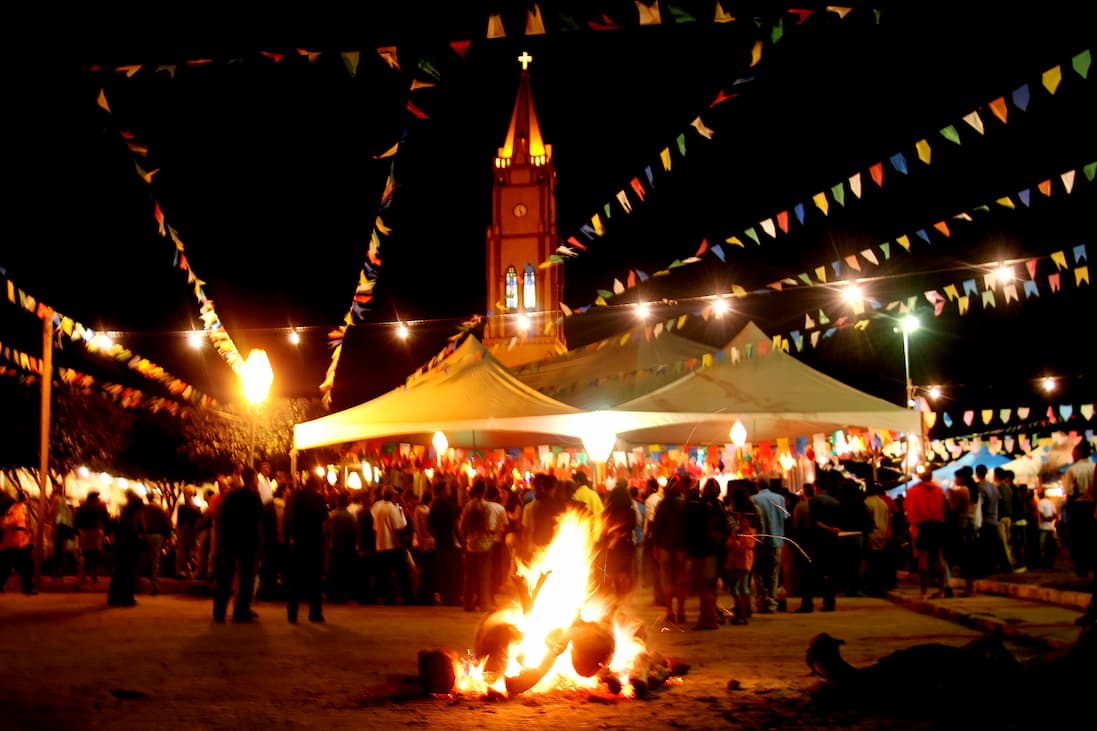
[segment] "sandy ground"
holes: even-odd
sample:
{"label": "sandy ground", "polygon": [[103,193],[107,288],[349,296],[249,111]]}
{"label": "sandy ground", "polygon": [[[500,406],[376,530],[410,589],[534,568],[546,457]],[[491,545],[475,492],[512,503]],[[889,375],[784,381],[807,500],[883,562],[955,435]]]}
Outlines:
{"label": "sandy ground", "polygon": [[525,694],[509,699],[423,696],[418,686],[418,651],[438,648],[469,649],[480,616],[456,608],[327,606],[327,623],[288,625],[282,603],[256,603],[261,618],[254,624],[213,624],[209,598],[179,595],[139,596],[137,608],[107,609],[103,593],[54,593],[31,596],[0,594],[0,665],[3,669],[0,726],[6,729],[361,729],[365,728],[598,729],[678,728],[797,729],[801,728],[916,729],[941,727],[928,708],[867,709],[825,692],[804,662],[808,641],[822,630],[844,640],[843,656],[855,665],[869,664],[892,651],[926,641],[961,645],[979,633],[940,619],[918,614],[879,598],[843,599],[836,613],[756,615],[748,626],[724,626],[712,632],[663,627],[661,609],[637,599],[628,611],[647,628],[650,649],[689,666],[680,680],[643,699],[610,698],[584,691]]}

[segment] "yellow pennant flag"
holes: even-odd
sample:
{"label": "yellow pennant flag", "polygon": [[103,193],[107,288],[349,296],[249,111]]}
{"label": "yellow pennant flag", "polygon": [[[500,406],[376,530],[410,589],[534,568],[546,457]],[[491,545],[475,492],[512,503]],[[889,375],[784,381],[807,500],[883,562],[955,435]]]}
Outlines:
{"label": "yellow pennant flag", "polygon": [[1011,199],[1008,196],[997,199],[995,202],[1002,206],[1010,209],[1014,209],[1015,205]]}
{"label": "yellow pennant flag", "polygon": [[373,159],[379,159],[394,156],[399,146],[399,141],[391,147],[386,151],[379,155],[375,155]]}
{"label": "yellow pennant flag", "polygon": [[815,269],[816,278],[825,283],[827,281],[826,274],[826,266],[821,266]]}
{"label": "yellow pennant flag", "polygon": [[1084,283],[1089,285],[1088,266],[1080,266],[1075,269],[1075,284],[1078,286]]}
{"label": "yellow pennant flag", "polygon": [[754,42],[751,53],[751,57],[750,68],[758,64],[761,58],[763,45],[762,41],[759,39]]}
{"label": "yellow pennant flag", "polygon": [[744,243],[736,236],[732,236],[724,240],[726,243],[734,245],[741,247],[744,247]]}
{"label": "yellow pennant flag", "polygon": [[639,0],[635,0],[635,4],[639,17],[639,23],[641,26],[652,25],[661,25],[661,20],[658,3],[653,3],[649,6],[645,5]]}
{"label": "yellow pennant flag", "polygon": [[919,159],[925,164],[929,165],[931,157],[931,149],[927,140],[923,138],[916,143],[916,149]]}
{"label": "yellow pennant flag", "polygon": [[1042,82],[1044,86],[1051,94],[1055,94],[1062,79],[1061,67],[1057,65],[1043,73],[1042,78]]}
{"label": "yellow pennant flag", "polygon": [[546,33],[541,12],[539,5],[535,3],[531,9],[527,10],[525,32],[526,35],[542,35]]}
{"label": "yellow pennant flag", "polygon": [[947,284],[943,289],[946,295],[948,300],[952,301],[960,298],[959,292],[955,284]]}
{"label": "yellow pennant flag", "polygon": [[828,201],[824,192],[818,192],[813,197],[813,202],[826,216],[828,212]]}
{"label": "yellow pennant flag", "polygon": [[1062,250],[1057,252],[1053,252],[1050,257],[1056,265],[1058,270],[1061,271],[1067,268],[1067,264],[1064,252]]}
{"label": "yellow pennant flag", "polygon": [[671,171],[671,160],[669,148],[664,148],[660,153],[660,159],[663,165],[665,171]]}
{"label": "yellow pennant flag", "polygon": [[908,253],[911,247],[909,237],[906,235],[900,235],[896,240]]}
{"label": "yellow pennant flag", "polygon": [[341,57],[348,72],[352,77],[356,77],[360,56],[360,52],[356,51],[350,52],[342,52]]}
{"label": "yellow pennant flag", "polygon": [[722,6],[719,0],[717,0],[715,8],[713,22],[720,23],[732,22],[736,19],[728,13]]}

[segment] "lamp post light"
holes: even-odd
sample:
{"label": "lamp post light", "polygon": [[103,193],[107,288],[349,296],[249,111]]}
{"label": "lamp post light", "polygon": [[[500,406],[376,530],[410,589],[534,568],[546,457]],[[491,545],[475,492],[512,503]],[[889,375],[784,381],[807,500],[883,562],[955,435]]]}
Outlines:
{"label": "lamp post light", "polygon": [[606,465],[616,443],[617,437],[612,425],[600,411],[589,414],[585,430],[581,437],[581,441],[588,456],[594,463],[595,470],[594,481],[595,486],[606,483]]}
{"label": "lamp post light", "polygon": [[747,430],[740,420],[737,419],[729,431],[729,438],[736,449],[735,456],[735,466],[736,474],[741,477],[740,463],[742,459],[742,449],[745,444],[747,436]]}
{"label": "lamp post light", "polygon": [[251,405],[251,421],[247,464],[251,467],[254,463],[254,448],[256,424],[259,409],[262,403],[266,400],[273,382],[273,373],[268,356],[263,349],[253,349],[249,353],[240,373],[246,399]]}

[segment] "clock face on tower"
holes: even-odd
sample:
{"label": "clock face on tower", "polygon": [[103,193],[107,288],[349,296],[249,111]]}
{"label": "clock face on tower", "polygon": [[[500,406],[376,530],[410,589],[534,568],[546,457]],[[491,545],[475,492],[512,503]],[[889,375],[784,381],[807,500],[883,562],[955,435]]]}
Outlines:
{"label": "clock face on tower", "polygon": [[526,205],[522,203],[518,203],[513,209],[513,214],[517,217],[522,217],[526,215],[527,211]]}

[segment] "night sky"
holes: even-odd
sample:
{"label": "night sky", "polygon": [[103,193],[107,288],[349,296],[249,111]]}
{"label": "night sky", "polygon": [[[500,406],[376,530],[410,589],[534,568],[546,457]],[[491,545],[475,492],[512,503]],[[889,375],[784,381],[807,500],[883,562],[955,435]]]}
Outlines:
{"label": "night sky", "polygon": [[[709,247],[699,260],[566,322],[571,347],[632,325],[625,302],[666,297],[660,317],[701,313],[701,298],[742,286],[750,292],[722,322],[692,316],[683,334],[719,346],[751,318],[770,335],[809,334],[804,315],[842,314],[834,286],[805,286],[797,277],[825,266],[829,284],[856,275],[881,303],[915,299],[924,327],[910,339],[914,383],[943,385],[955,419],[966,409],[1048,408],[1035,379],[1050,374],[1067,378],[1057,403],[1094,403],[1088,344],[1094,309],[1092,286],[1075,284],[1078,250],[1092,250],[1097,186],[1082,170],[1097,159],[1096,81],[1082,78],[1070,61],[1095,45],[1094,25],[1064,0],[1029,6],[940,2],[853,6],[844,17],[819,5],[806,19],[771,5],[722,3],[735,22],[712,23],[713,2],[659,3],[662,25],[638,26],[635,2],[541,2],[546,34],[524,37],[512,14],[503,15],[507,37],[486,39],[488,9],[522,3],[449,2],[331,15],[198,18],[71,17],[69,41],[43,40],[10,66],[7,234],[0,261],[14,285],[92,328],[120,331],[126,346],[218,400],[237,398],[228,366],[211,348],[189,350],[182,335],[200,324],[197,301],[153,215],[158,204],[238,349],[267,348],[274,360],[276,396],[316,396],[330,360],[326,334],[341,323],[352,298],[391,165],[397,185],[387,210],[377,293],[363,324],[350,328],[336,378],[334,406],[349,406],[391,389],[440,350],[469,316],[487,313],[483,241],[490,221],[491,162],[505,135],[524,49],[532,53],[531,86],[544,137],[553,146],[561,242],[574,235],[589,248],[565,266],[565,304],[578,312],[634,270],[652,274]],[[902,339],[878,318],[863,330],[845,326],[795,355],[825,372],[896,403],[903,397]],[[922,292],[984,277],[977,265],[1003,260],[1034,261],[1039,295],[1007,303],[999,290],[992,309],[975,296],[965,316],[951,302],[937,318]],[[0,343],[37,355],[41,344],[35,319],[8,306],[0,310]],[[154,392],[149,383],[66,342],[56,362]],[[615,199],[636,177],[647,192],[627,215]],[[580,230],[609,203],[606,234],[588,242]],[[789,231],[770,238],[759,223],[786,213]],[[392,322],[418,322],[407,345],[393,339]],[[1066,257],[1058,293],[1048,283],[1059,251]],[[376,48],[395,45],[400,70],[389,67]],[[1045,86],[1045,72],[1058,66],[1062,77],[1053,95]],[[929,166],[919,161],[916,143],[925,139],[932,152]],[[139,159],[124,142],[123,130],[149,153]],[[353,76],[340,54],[361,51]],[[291,325],[302,330],[301,346],[285,343]],[[827,216],[812,201],[821,191],[830,196]],[[1005,99],[1007,123],[995,116],[992,101]],[[851,256],[862,271],[830,268]],[[873,184],[869,170],[881,163],[883,185]],[[853,195],[848,179],[860,174],[862,196]],[[760,59],[750,66],[754,40],[763,39]],[[691,123],[698,119],[714,134],[706,140]],[[139,178],[134,163],[153,173],[151,185]],[[109,115],[95,103],[101,89],[110,103]],[[983,125],[981,134],[964,118],[974,111]],[[835,202],[831,188],[841,182],[845,204]],[[897,152],[905,159],[905,175],[890,162]],[[1061,175],[1076,171],[1069,195]],[[450,43],[470,41],[462,57]],[[140,64],[131,77],[117,69]]]}

